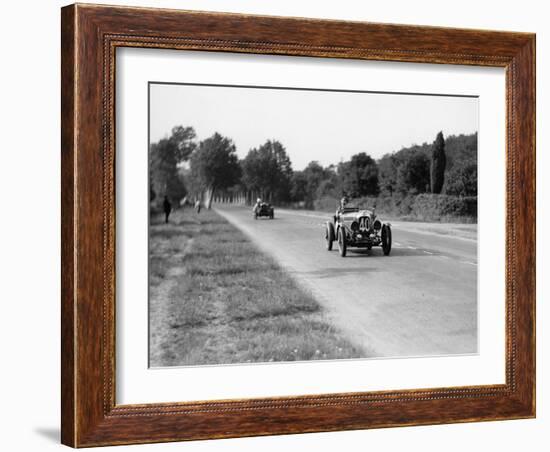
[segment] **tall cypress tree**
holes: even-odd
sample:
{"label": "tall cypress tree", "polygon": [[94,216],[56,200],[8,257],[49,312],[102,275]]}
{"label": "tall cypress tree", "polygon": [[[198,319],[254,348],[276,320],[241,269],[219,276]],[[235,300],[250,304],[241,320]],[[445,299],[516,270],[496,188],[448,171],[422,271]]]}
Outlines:
{"label": "tall cypress tree", "polygon": [[446,165],[445,144],[443,133],[440,130],[432,146],[432,153],[430,173],[431,192],[437,194],[441,193],[444,182],[444,174]]}

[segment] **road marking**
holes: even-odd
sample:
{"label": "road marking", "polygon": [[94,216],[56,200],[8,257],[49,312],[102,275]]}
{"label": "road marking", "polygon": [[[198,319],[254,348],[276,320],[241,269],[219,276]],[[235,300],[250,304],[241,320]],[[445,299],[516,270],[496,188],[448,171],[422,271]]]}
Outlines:
{"label": "road marking", "polygon": [[431,255],[435,254],[434,253],[424,250],[422,251],[425,253]]}
{"label": "road marking", "polygon": [[408,245],[410,246],[407,246],[408,249],[417,249],[415,247]]}
{"label": "road marking", "polygon": [[460,262],[462,263],[472,265],[477,266],[477,262],[461,261]]}

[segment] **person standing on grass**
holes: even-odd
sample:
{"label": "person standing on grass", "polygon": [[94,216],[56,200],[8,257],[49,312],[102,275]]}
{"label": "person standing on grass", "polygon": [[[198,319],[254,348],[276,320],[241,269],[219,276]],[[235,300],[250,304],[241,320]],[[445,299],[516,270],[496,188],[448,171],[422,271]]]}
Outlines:
{"label": "person standing on grass", "polygon": [[201,203],[199,199],[198,198],[195,202],[195,208],[197,213],[200,213],[201,209]]}
{"label": "person standing on grass", "polygon": [[165,223],[168,223],[170,214],[172,209],[172,206],[166,195],[164,198],[163,204],[163,208],[165,215]]}

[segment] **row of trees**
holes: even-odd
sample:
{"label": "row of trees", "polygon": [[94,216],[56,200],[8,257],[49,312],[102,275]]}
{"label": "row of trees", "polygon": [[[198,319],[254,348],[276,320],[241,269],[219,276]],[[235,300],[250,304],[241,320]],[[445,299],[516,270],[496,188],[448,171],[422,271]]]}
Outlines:
{"label": "row of trees", "polygon": [[445,139],[441,131],[432,144],[417,145],[387,154],[375,162],[366,152],[353,155],[350,160],[323,168],[318,162],[313,161],[302,171],[294,172],[291,186],[290,201],[301,202],[307,207],[312,207],[315,200],[327,197],[338,198],[344,194],[352,198],[381,196],[400,197],[425,193],[445,194],[462,197],[469,196],[477,196],[477,134],[452,136]]}
{"label": "row of trees", "polygon": [[402,196],[426,193],[442,193],[458,196],[477,196],[477,134],[444,137],[442,132],[438,133],[433,143],[410,147],[385,155],[377,161],[364,152],[353,155],[349,160],[325,167],[313,160],[304,170],[294,171],[289,157],[282,143],[276,140],[269,140],[258,147],[250,150],[243,160],[238,159],[235,145],[232,140],[217,133],[197,144],[194,128],[178,126],[172,129],[171,136],[151,145],[150,152],[150,197],[153,201],[158,194],[165,195],[174,200],[181,200],[185,195],[202,199],[209,208],[215,194],[225,193],[244,195],[250,201],[258,197],[277,203],[293,203],[311,208],[315,200],[327,196],[338,198],[345,194],[352,198],[367,196]]}
{"label": "row of trees", "polygon": [[186,196],[201,199],[209,209],[215,193],[222,191],[247,192],[253,197],[260,197],[279,202],[289,202],[293,173],[291,162],[285,149],[280,142],[269,140],[257,148],[251,149],[244,160],[239,161],[233,141],[217,133],[199,143],[195,142],[196,134],[192,127],[179,127],[172,128],[171,136],[151,145],[149,158],[150,162],[150,201],[158,199],[157,194],[165,195],[174,200],[180,200]]}
{"label": "row of trees", "polygon": [[397,152],[385,155],[378,161],[379,173],[379,186],[382,194],[392,196],[394,192],[415,194],[422,193],[443,193],[456,196],[477,196],[477,133],[470,135],[451,136],[445,139],[442,132],[439,132],[433,144],[416,145],[408,148],[404,148]]}

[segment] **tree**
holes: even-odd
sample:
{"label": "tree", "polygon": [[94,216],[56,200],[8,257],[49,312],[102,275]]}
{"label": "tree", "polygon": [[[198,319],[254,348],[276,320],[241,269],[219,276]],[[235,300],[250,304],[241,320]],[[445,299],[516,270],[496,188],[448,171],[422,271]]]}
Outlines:
{"label": "tree", "polygon": [[477,196],[477,161],[472,159],[460,164],[455,164],[452,170],[448,173],[445,185],[445,193],[450,195],[459,196]]}
{"label": "tree", "polygon": [[235,146],[231,139],[224,137],[216,132],[215,134],[200,143],[197,149],[191,154],[190,163],[191,178],[195,192],[202,193],[206,196],[205,206],[210,210],[213,197],[216,190],[220,189],[224,189],[238,183],[241,173]]}
{"label": "tree", "polygon": [[428,157],[421,151],[410,151],[406,157],[404,157],[402,162],[399,166],[397,173],[397,189],[403,194],[411,193],[414,194],[422,193],[428,191],[430,184],[430,162]]}
{"label": "tree", "polygon": [[445,148],[445,141],[441,130],[437,135],[432,147],[432,151],[430,173],[431,192],[437,194],[441,193],[444,182],[446,161]]}
{"label": "tree", "polygon": [[292,177],[291,192],[291,200],[294,202],[303,202],[306,208],[313,208],[316,200],[328,197],[333,198],[337,198],[341,196],[343,191],[341,182],[335,164],[324,168],[316,161],[311,161],[304,170],[294,172]]}
{"label": "tree", "polygon": [[340,180],[337,174],[331,172],[326,179],[323,180],[319,185],[316,192],[315,198],[318,199],[325,197],[339,198],[343,193],[342,185]]}
{"label": "tree", "polygon": [[380,189],[384,194],[388,194],[392,197],[397,184],[397,179],[398,169],[400,162],[398,158],[393,154],[386,154],[380,159],[378,163],[379,175],[379,185]]}
{"label": "tree", "polygon": [[196,149],[197,145],[195,141],[196,135],[193,127],[176,126],[172,128],[170,140],[175,146],[175,150],[174,150],[178,164],[189,159],[192,152]]}
{"label": "tree", "polygon": [[165,196],[178,201],[186,195],[186,188],[183,180],[179,172],[179,165],[188,159],[190,155],[196,147],[195,139],[196,135],[193,127],[187,127],[177,126],[172,129],[170,137],[162,139],[156,143],[151,144],[149,156],[150,196],[150,200],[157,199],[159,203]]}
{"label": "tree", "polygon": [[343,189],[350,197],[371,196],[376,196],[379,192],[378,167],[375,161],[370,156],[363,152],[352,156],[351,160],[340,165],[339,172],[342,178]]}
{"label": "tree", "polygon": [[[421,153],[427,156],[431,163],[433,153],[436,142],[431,144],[425,143],[418,145],[413,145],[399,150],[399,151],[385,155],[378,161],[380,189],[382,193],[391,195],[397,191],[403,192],[403,180],[401,180],[401,184],[398,188],[398,175],[399,167],[417,153]],[[444,138],[444,146],[445,163],[443,187],[442,191],[446,192],[447,180],[453,169],[455,164],[461,166],[466,162],[477,162],[477,140],[478,136],[477,132],[469,135],[449,135],[445,139],[442,133],[440,139]],[[431,165],[430,163],[429,190],[430,192],[432,188],[431,175]],[[413,188],[406,188],[405,193],[410,189],[416,192],[419,187]],[[423,187],[421,191],[426,191]]]}
{"label": "tree", "polygon": [[469,161],[470,160],[477,161],[477,148],[478,134],[476,133],[469,135],[463,135],[465,134],[447,136],[445,140],[446,171],[446,176],[453,169],[454,163],[461,164],[461,162]]}
{"label": "tree", "polygon": [[335,185],[334,181],[337,177],[335,172],[330,168],[324,168],[316,161],[311,161],[304,170],[294,172],[291,181],[291,200],[295,202],[304,202],[305,206],[309,208],[313,207],[315,199],[326,195],[326,191],[332,189]]}
{"label": "tree", "polygon": [[306,200],[307,194],[307,180],[306,176],[303,171],[294,171],[292,175],[291,180],[290,198],[292,202],[302,202]]}
{"label": "tree", "polygon": [[330,177],[329,171],[324,168],[316,161],[311,161],[302,172],[305,180],[305,195],[303,199],[305,201],[306,207],[311,208],[313,207],[313,202],[316,198],[318,189],[321,183],[326,179]]}
{"label": "tree", "polygon": [[291,162],[284,147],[279,141],[273,140],[269,140],[258,148],[251,149],[241,163],[243,176],[242,181],[247,189],[261,197],[273,201],[290,201],[293,172]]}

